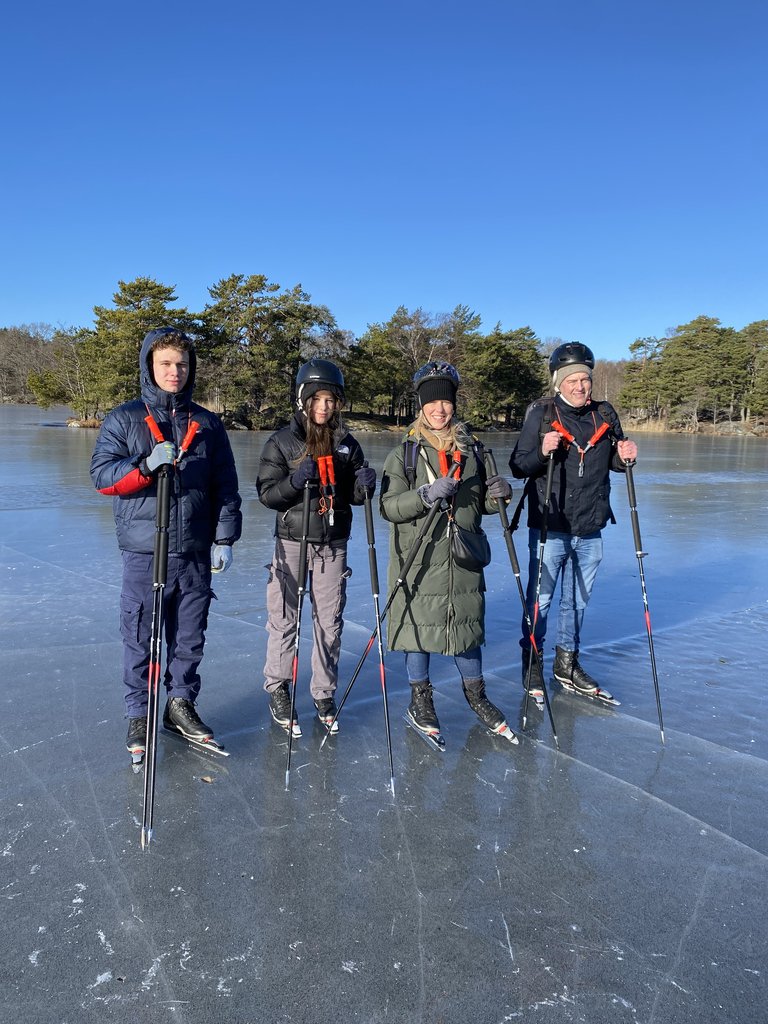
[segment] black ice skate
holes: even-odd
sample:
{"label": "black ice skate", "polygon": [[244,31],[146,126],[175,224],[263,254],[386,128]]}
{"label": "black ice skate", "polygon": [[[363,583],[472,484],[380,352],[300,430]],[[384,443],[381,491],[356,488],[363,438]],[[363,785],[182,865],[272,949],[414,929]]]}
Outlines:
{"label": "black ice skate", "polygon": [[196,711],[194,703],[184,698],[172,698],[167,700],[163,716],[163,727],[168,731],[181,737],[197,748],[222,754],[224,756],[229,756],[222,746],[213,739],[213,730],[202,721]]}
{"label": "black ice skate", "polygon": [[432,687],[428,680],[422,683],[411,684],[411,701],[405,715],[406,722],[434,749],[444,752],[445,742],[441,734],[439,722],[434,708]]}
{"label": "black ice skate", "polygon": [[339,727],[338,720],[336,720],[337,708],[335,701],[333,697],[323,698],[314,701],[317,714],[319,720],[331,734],[337,734]]}
{"label": "black ice skate", "polygon": [[[275,723],[287,732],[291,721],[291,700],[290,683],[282,682],[269,695],[269,707],[270,713]],[[297,738],[302,735],[297,712],[294,706],[292,730],[293,737]]]}
{"label": "black ice skate", "polygon": [[493,734],[501,736],[514,744],[518,744],[519,740],[508,724],[503,713],[487,698],[485,688],[484,679],[462,681],[462,686],[465,697],[470,707],[489,731]]}
{"label": "black ice skate", "polygon": [[[542,668],[542,659],[534,653],[531,665],[529,695],[539,710],[543,709],[545,705],[544,692],[544,680]],[[525,689],[528,677],[529,660],[532,648],[522,648],[522,684]]]}
{"label": "black ice skate", "polygon": [[577,652],[566,651],[557,646],[553,672],[555,680],[571,692],[583,697],[615,706],[620,706],[620,702],[614,698],[610,692],[602,688],[588,674],[579,663]]}
{"label": "black ice skate", "polygon": [[132,769],[137,773],[143,764],[146,751],[147,727],[147,721],[146,717],[130,717],[126,741],[126,747],[131,755]]}

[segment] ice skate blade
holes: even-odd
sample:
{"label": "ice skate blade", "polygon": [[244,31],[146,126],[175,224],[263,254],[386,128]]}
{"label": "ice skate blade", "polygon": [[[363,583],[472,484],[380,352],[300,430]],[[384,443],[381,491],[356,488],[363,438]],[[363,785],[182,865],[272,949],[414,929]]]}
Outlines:
{"label": "ice skate blade", "polygon": [[519,738],[509,726],[506,722],[503,727],[497,731],[489,730],[491,735],[500,737],[506,740],[513,745],[519,745]]}
{"label": "ice skate blade", "polygon": [[432,749],[441,752],[445,752],[445,741],[443,737],[439,732],[435,733],[427,733],[418,728],[406,713],[404,717],[405,722],[412,730],[418,736]]}
{"label": "ice skate blade", "polygon": [[199,740],[188,737],[182,733],[175,729],[169,728],[164,724],[163,729],[170,735],[189,744],[191,746],[196,749],[226,757],[232,756],[226,749],[214,739]]}
{"label": "ice skate blade", "polygon": [[619,701],[608,691],[600,688],[592,694],[585,693],[579,690],[572,685],[555,678],[554,682],[557,682],[563,689],[580,697],[594,702],[598,704],[603,704],[617,707],[621,706]]}
{"label": "ice skate blade", "polygon": [[[536,710],[543,711],[545,707],[545,699],[542,691],[535,692],[532,690],[528,692],[529,702],[529,707],[534,707]],[[526,692],[524,686],[523,688],[524,693]]]}
{"label": "ice skate blade", "polygon": [[338,733],[339,729],[338,719],[334,721],[331,726],[332,719],[330,718],[327,720],[318,716],[318,720],[325,730],[325,731],[331,735],[335,735]]}
{"label": "ice skate blade", "polygon": [[[291,731],[293,738],[300,738],[302,734],[301,728],[299,723],[296,721],[292,723]],[[276,719],[270,707],[270,712],[273,722],[288,735],[289,730],[288,725],[280,722]]]}
{"label": "ice skate blade", "polygon": [[141,770],[144,764],[145,754],[145,750],[136,750],[130,752],[131,760],[131,767],[134,774],[138,774]]}

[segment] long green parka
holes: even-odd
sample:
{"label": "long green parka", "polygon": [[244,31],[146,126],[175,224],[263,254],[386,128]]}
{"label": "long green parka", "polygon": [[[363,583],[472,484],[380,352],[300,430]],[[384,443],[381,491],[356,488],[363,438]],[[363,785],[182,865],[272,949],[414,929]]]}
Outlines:
{"label": "long green parka", "polygon": [[[447,515],[441,512],[436,518],[430,535],[424,539],[406,580],[397,593],[388,614],[388,647],[392,650],[429,652],[450,655],[460,654],[485,643],[485,583],[483,571],[470,571],[455,564],[449,545]],[[380,512],[391,523],[388,577],[389,593],[394,588],[402,566],[428,512],[418,492],[418,487],[431,482],[423,454],[427,458],[435,480],[440,474],[437,450],[423,442],[416,463],[416,484],[411,488],[404,469],[404,445],[400,444],[385,460],[380,493]],[[498,512],[496,501],[490,498],[474,454],[470,452],[465,458],[460,485],[453,504],[453,513],[458,524],[469,531],[480,531],[482,515]]]}

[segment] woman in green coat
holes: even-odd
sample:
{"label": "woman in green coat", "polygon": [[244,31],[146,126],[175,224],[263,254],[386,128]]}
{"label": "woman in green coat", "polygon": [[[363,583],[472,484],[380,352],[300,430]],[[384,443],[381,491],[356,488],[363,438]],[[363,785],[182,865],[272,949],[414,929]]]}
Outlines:
{"label": "woman in green coat", "polygon": [[[429,679],[430,654],[453,655],[461,676],[464,695],[473,711],[492,732],[517,741],[502,712],[486,696],[482,670],[481,646],[484,642],[485,584],[482,567],[468,568],[458,563],[449,538],[448,522],[452,518],[457,526],[478,536],[482,515],[497,512],[497,501],[511,498],[511,485],[501,476],[486,477],[477,446],[465,425],[454,418],[459,376],[452,364],[432,361],[417,371],[413,380],[421,411],[407,433],[406,440],[390,453],[384,465],[380,504],[382,516],[390,522],[389,593],[395,588],[403,565],[434,502],[442,502],[446,512],[437,516],[430,532],[422,541],[407,578],[397,590],[388,615],[388,648],[404,652],[412,696],[406,715],[413,726],[439,745],[443,743]],[[460,459],[460,473],[454,468]]]}

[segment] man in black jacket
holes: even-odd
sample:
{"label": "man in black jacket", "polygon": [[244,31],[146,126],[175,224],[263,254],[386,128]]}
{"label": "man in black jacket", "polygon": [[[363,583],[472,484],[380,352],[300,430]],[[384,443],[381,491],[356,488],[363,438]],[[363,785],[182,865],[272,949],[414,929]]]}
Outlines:
{"label": "man in black jacket", "polygon": [[[232,545],[241,536],[241,502],[234,459],[221,419],[192,401],[196,366],[195,350],[190,337],[166,326],[147,333],[139,357],[141,397],[115,408],[104,420],[91,460],[91,477],[98,491],[111,496],[123,568],[120,618],[124,657],[123,677],[129,726],[126,744],[132,755],[145,750],[157,500],[157,474],[162,466],[173,466],[168,537],[168,574],[163,596],[165,632],[168,656],[164,679],[168,697],[163,719],[164,727],[197,742],[211,739],[214,733],[199,717],[194,706],[202,684],[197,670],[202,658],[211,593],[211,569],[222,572],[232,563]],[[199,425],[186,452],[180,450],[192,421]]]}
{"label": "man in black jacket", "polygon": [[[582,622],[602,556],[602,529],[609,520],[615,522],[610,505],[610,470],[622,472],[625,463],[637,459],[637,444],[624,438],[618,416],[609,403],[595,403],[591,398],[594,357],[587,345],[567,343],[554,350],[549,362],[555,397],[538,400],[528,409],[520,436],[510,459],[510,468],[516,478],[528,478],[529,573],[526,597],[538,652],[542,655],[549,608],[560,576],[561,584],[554,676],[565,687],[586,697],[609,697],[578,663]],[[547,529],[537,613],[535,609],[541,531],[545,508]],[[544,684],[542,663],[532,658],[531,695],[540,696]],[[529,631],[524,620],[522,642],[524,683],[527,675],[531,647]],[[547,506],[546,481],[549,460],[554,462],[553,487]]]}

